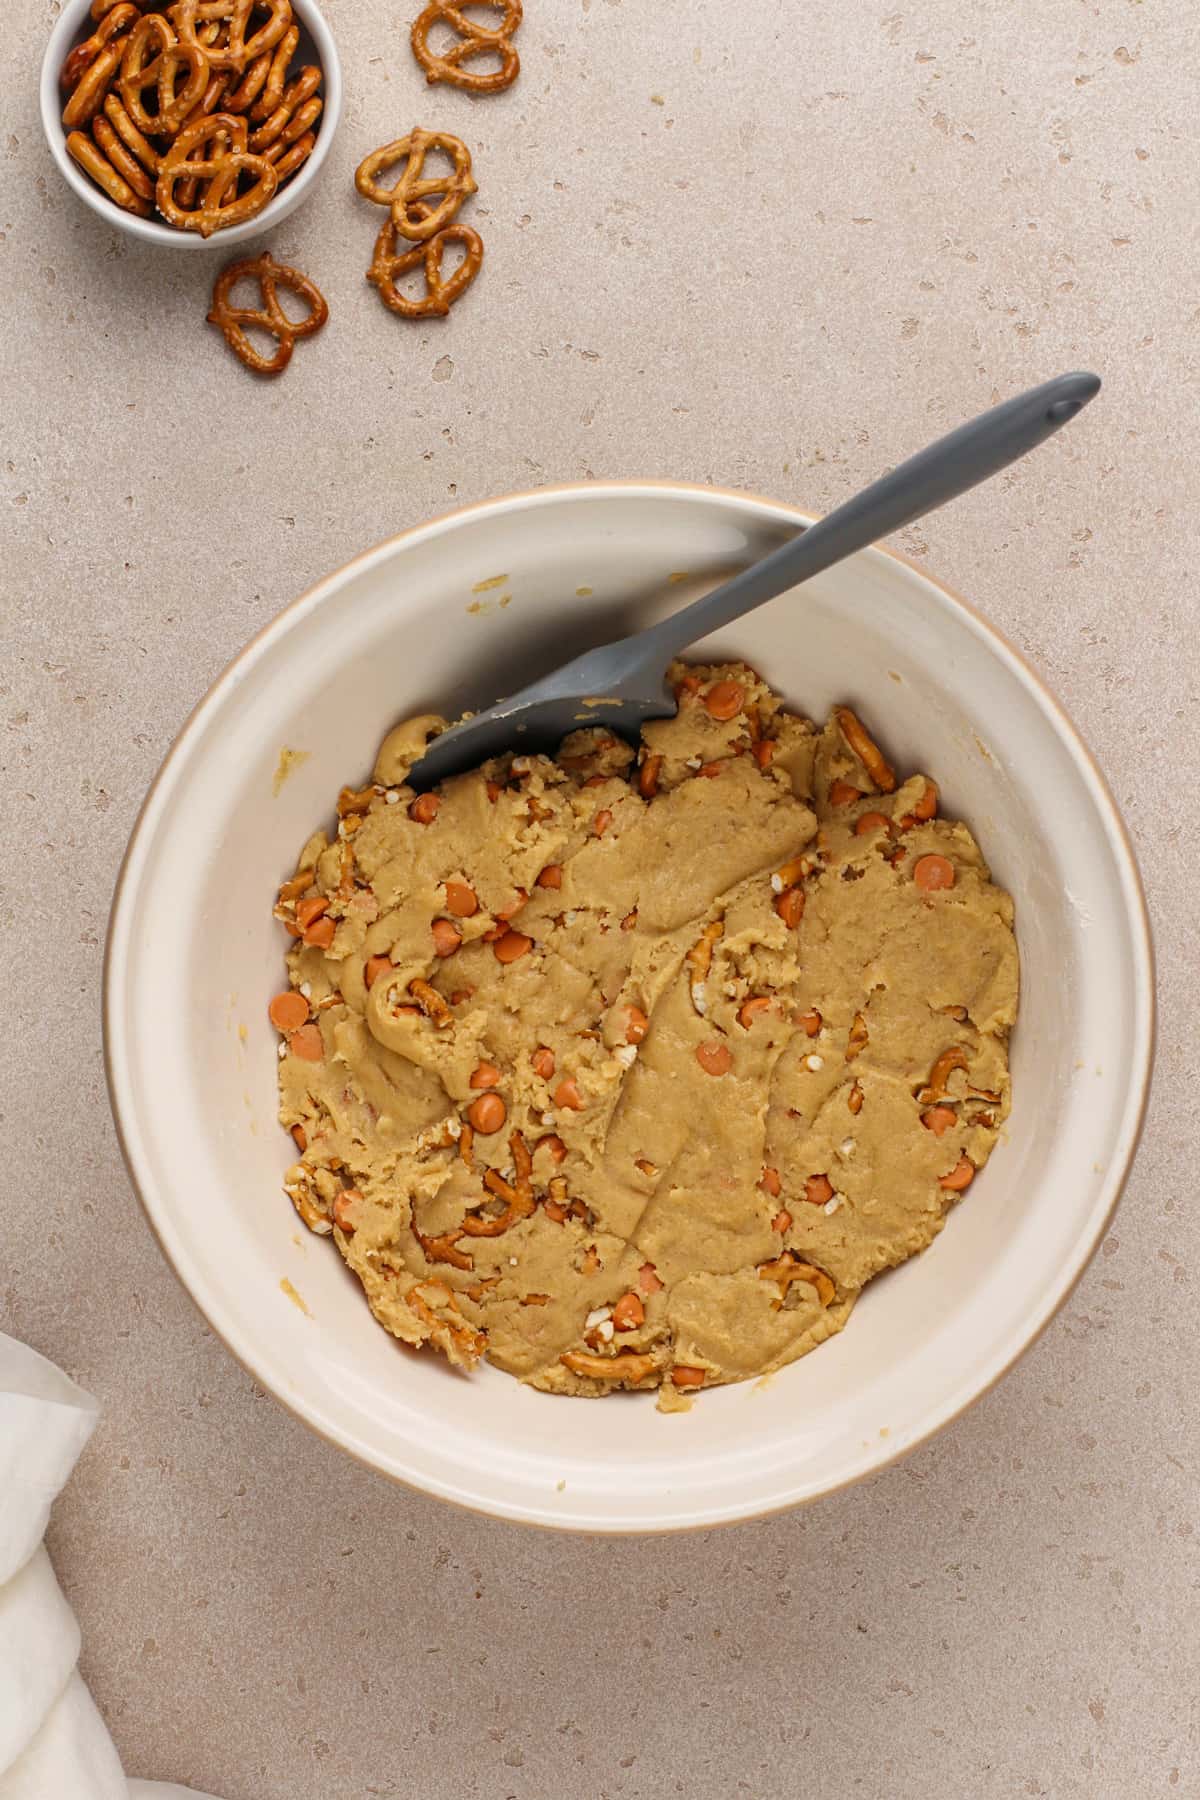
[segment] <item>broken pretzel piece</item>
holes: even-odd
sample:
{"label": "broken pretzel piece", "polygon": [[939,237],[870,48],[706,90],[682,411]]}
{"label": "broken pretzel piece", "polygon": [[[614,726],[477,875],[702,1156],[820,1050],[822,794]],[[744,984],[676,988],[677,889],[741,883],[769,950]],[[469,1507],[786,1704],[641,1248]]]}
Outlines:
{"label": "broken pretzel piece", "polygon": [[705,1017],[707,1012],[707,994],[706,983],[716,945],[725,931],[723,919],[716,919],[706,925],[700,937],[688,952],[685,959],[689,970],[689,988],[693,1007],[699,1017]]}
{"label": "broken pretzel piece", "polygon": [[832,710],[845,741],[877,787],[884,792],[892,792],[896,786],[896,773],[850,707],[838,706]]}
{"label": "broken pretzel piece", "polygon": [[656,1371],[657,1366],[654,1355],[623,1350],[613,1355],[592,1354],[574,1351],[564,1353],[559,1361],[575,1374],[604,1382],[621,1382],[633,1385],[639,1384]]}
{"label": "broken pretzel piece", "polygon": [[122,209],[144,217],[150,216],[151,207],[133,188],[107,158],[101,148],[84,132],[76,130],[69,133],[66,139],[66,148],[74,160],[103,190]]}
{"label": "broken pretzel piece", "polygon": [[793,1281],[805,1282],[815,1288],[822,1306],[827,1307],[834,1299],[836,1290],[833,1282],[827,1273],[811,1263],[800,1260],[790,1251],[785,1251],[777,1258],[760,1266],[758,1270],[759,1279],[776,1280],[784,1295]]}
{"label": "broken pretzel piece", "polygon": [[453,1359],[471,1365],[481,1356],[487,1343],[486,1333],[474,1330],[463,1318],[456,1297],[450,1288],[437,1279],[415,1283],[405,1296],[406,1303],[428,1328],[432,1342]]}
{"label": "broken pretzel piece", "polygon": [[505,1202],[506,1211],[493,1217],[469,1212],[463,1219],[462,1230],[466,1236],[485,1238],[501,1235],[521,1219],[528,1217],[534,1212],[536,1203],[532,1191],[532,1162],[530,1153],[520,1132],[513,1132],[509,1140],[515,1170],[514,1179],[510,1184],[497,1170],[488,1170],[484,1177],[484,1185],[490,1195]]}

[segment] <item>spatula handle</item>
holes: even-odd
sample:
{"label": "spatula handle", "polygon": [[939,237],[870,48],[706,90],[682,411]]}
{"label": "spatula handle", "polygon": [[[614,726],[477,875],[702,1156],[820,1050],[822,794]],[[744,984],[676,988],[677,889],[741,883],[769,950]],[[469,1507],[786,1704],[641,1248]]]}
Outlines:
{"label": "spatula handle", "polygon": [[1079,371],[1062,375],[993,408],[946,435],[875,482],[759,562],[644,634],[665,663],[690,645],[864,547],[944,505],[1035,449],[1085,406],[1101,387],[1098,375]]}

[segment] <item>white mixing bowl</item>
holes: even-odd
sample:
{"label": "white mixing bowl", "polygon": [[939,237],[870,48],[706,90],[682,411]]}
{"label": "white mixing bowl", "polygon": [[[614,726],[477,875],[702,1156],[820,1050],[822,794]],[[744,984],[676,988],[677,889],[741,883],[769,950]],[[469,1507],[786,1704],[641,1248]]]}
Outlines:
{"label": "white mixing bowl", "polygon": [[[961,601],[893,554],[872,549],[756,613],[704,647],[748,658],[795,706],[820,718],[835,699],[858,707],[900,768],[929,770],[942,786],[944,812],[969,820],[997,877],[1015,896],[1024,996],[1013,1048],[1014,1107],[1006,1137],[928,1252],[871,1285],[840,1336],[774,1378],[706,1393],[687,1416],[662,1416],[649,1395],[588,1401],[548,1397],[489,1367],[463,1378],[433,1354],[404,1350],[377,1325],[331,1242],[307,1235],[279,1186],[294,1150],[276,1122],[276,1038],[265,1009],[283,981],[284,936],[271,915],[276,889],[310,830],[330,817],[339,785],[366,780],[380,736],[404,714],[481,705],[586,646],[647,621],[795,529],[802,514],[743,495],[665,484],[585,485],[492,501],[415,529],[367,553],[287,608],[232,664],[191,718],[156,779],[132,837],[113,910],[106,974],[106,1046],[112,1100],[130,1172],[166,1255],[215,1330],[257,1380],[323,1435],[386,1474],[486,1513],[544,1525],[604,1532],[690,1528],[759,1515],[830,1492],[898,1457],[955,1416],[1003,1374],[1063,1303],[1103,1233],[1133,1155],[1148,1090],[1153,1038],[1153,966],[1140,880],[1119,815],[1094,763],[1055,701],[1010,647]],[[306,754],[274,792],[283,747]]]}

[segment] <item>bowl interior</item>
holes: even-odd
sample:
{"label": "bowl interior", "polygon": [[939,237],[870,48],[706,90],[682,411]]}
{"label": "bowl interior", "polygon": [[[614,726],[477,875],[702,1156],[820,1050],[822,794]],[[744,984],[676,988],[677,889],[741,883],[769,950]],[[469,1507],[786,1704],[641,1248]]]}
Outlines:
{"label": "bowl interior", "polygon": [[[1053,1312],[1096,1244],[1135,1142],[1150,1055],[1150,964],[1137,876],[1104,788],[1070,728],[1020,662],[963,606],[900,560],[872,550],[770,605],[704,647],[747,657],[797,707],[817,717],[840,698],[857,706],[902,769],[927,769],[942,785],[944,812],[966,817],[1016,906],[1024,998],[1013,1050],[1014,1106],[1007,1136],[931,1250],[870,1286],[841,1336],[769,1381],[716,1390],[685,1416],[663,1418],[646,1396],[615,1396],[598,1405],[546,1397],[489,1368],[468,1379],[397,1345],[376,1325],[332,1246],[305,1233],[279,1188],[290,1145],[275,1121],[275,1040],[265,1006],[283,979],[283,936],[270,915],[276,888],[310,829],[330,817],[338,786],[366,779],[383,731],[408,712],[483,704],[581,648],[674,608],[734,564],[761,554],[797,523],[789,509],[702,490],[619,486],[553,491],[470,510],[374,550],[289,609],[240,657],[192,719],[151,795],[131,847],[110,938],[107,1030],[112,1092],[131,1168],[166,1252],[217,1330],[262,1383],[324,1433],[383,1470],[479,1508],[537,1522],[602,1530],[682,1527],[753,1514],[827,1491],[890,1459],[958,1411],[1003,1371]],[[304,755],[280,785],[276,777],[284,747]]]}
{"label": "bowl interior", "polygon": [[332,34],[315,0],[291,0],[299,37],[294,63],[320,63],[324,77],[321,91],[324,107],[316,128],[316,141],[311,155],[256,217],[203,238],[196,233],[176,230],[156,215],[145,219],[116,205],[76,163],[66,148],[66,135],[61,116],[64,98],[58,78],[69,51],[95,28],[90,16],[90,0],[66,0],[47,43],[40,79],[40,102],[44,132],[58,167],[74,191],[105,220],[148,243],[189,250],[226,249],[272,228],[290,214],[309,191],[328,153],[340,118],[342,95],[341,66]]}

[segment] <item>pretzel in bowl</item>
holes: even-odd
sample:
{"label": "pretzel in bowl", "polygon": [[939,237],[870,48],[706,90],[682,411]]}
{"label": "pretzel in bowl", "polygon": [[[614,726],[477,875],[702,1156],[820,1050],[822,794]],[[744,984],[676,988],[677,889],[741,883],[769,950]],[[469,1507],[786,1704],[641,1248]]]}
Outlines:
{"label": "pretzel in bowl", "polygon": [[[129,35],[123,55],[118,86],[123,106],[140,130],[147,135],[174,135],[203,100],[210,78],[210,68],[205,52],[195,45],[178,42],[168,20],[155,12],[142,16]],[[143,93],[152,86],[157,92],[157,111],[149,112],[143,103]]]}
{"label": "pretzel in bowl", "polygon": [[66,148],[74,160],[103,190],[122,209],[144,217],[150,216],[150,204],[141,198],[110,162],[91,137],[78,130],[72,130],[66,137]]}
{"label": "pretzel in bowl", "polygon": [[155,191],[155,182],[117,133],[107,116],[99,114],[92,120],[92,137],[111,167],[143,202],[152,202]]}
{"label": "pretzel in bowl", "polygon": [[66,59],[60,73],[60,84],[64,90],[70,91],[76,88],[83,76],[110,42],[121,34],[140,17],[138,7],[127,0],[118,0],[103,17],[90,37],[75,46]]}
{"label": "pretzel in bowl", "polygon": [[[296,269],[275,262],[268,251],[256,258],[235,262],[223,269],[216,278],[208,321],[221,330],[230,348],[250,371],[266,376],[278,376],[289,365],[295,342],[320,330],[328,319],[328,305],[313,282]],[[237,307],[230,305],[230,295],[237,281],[251,277],[259,281],[263,302],[262,308]],[[276,292],[280,286],[294,293],[306,302],[310,311],[300,320],[291,319],[281,306]],[[278,348],[270,358],[258,351],[247,335],[247,326],[264,330],[277,339]]]}
{"label": "pretzel in bowl", "polygon": [[231,100],[229,110],[244,111],[257,121],[266,118],[279,105],[299,40],[299,28],[293,23],[272,50],[265,50],[248,63],[241,82]]}
{"label": "pretzel in bowl", "polygon": [[[446,83],[475,94],[495,93],[508,88],[520,73],[520,58],[511,41],[523,18],[522,0],[477,0],[500,12],[500,24],[490,28],[471,21],[453,0],[430,0],[411,27],[411,43],[415,59],[425,71],[428,84]],[[459,33],[458,40],[439,52],[430,47],[430,32],[442,23]],[[499,58],[499,66],[488,71],[463,66],[485,55]]]}
{"label": "pretzel in bowl", "polygon": [[322,111],[323,101],[316,95],[322,80],[320,67],[309,66],[302,69],[296,80],[288,86],[278,105],[264,122],[249,137],[249,148],[256,153],[265,154],[277,144],[285,148],[314,126]]}
{"label": "pretzel in bowl", "polygon": [[[365,278],[376,287],[384,304],[394,312],[406,318],[443,317],[477,276],[483,259],[483,242],[472,228],[455,222],[420,243],[408,243],[402,251],[397,251],[395,222],[390,216],[384,222],[376,241],[373,260]],[[424,264],[426,294],[414,298],[406,295],[398,285],[400,278]],[[442,277],[442,260],[447,245],[456,241],[464,246],[465,256],[447,278]]]}
{"label": "pretzel in bowl", "polygon": [[293,69],[301,31],[286,0],[92,0],[90,32],[68,54],[59,76],[66,94],[62,117],[67,133],[78,135],[70,154],[115,205],[146,216],[156,209],[172,227],[208,234],[254,217],[314,151],[323,108],[323,72],[316,63]]}
{"label": "pretzel in bowl", "polygon": [[158,152],[130,118],[117,94],[110,91],[105,97],[103,105],[104,116],[124,145],[150,175],[156,175],[161,160]]}
{"label": "pretzel in bowl", "polygon": [[[359,193],[376,204],[389,206],[396,231],[409,241],[420,242],[430,238],[452,221],[465,199],[476,191],[477,185],[472,175],[470,153],[463,141],[445,132],[430,132],[418,127],[402,138],[375,151],[365,158],[356,171],[355,183]],[[450,174],[423,175],[425,160],[431,151],[441,151],[452,162]],[[401,162],[405,165],[398,181],[390,189],[379,180],[384,171]],[[442,196],[434,205],[426,204],[436,196]]]}
{"label": "pretzel in bowl", "polygon": [[[200,117],[180,132],[161,162],[156,184],[156,207],[164,219],[175,227],[209,237],[216,231],[255,216],[268,203],[278,187],[279,177],[275,165],[248,149],[248,124],[242,115],[219,113]],[[180,182],[198,181],[194,205],[189,190],[178,192]],[[239,193],[239,183],[244,174],[255,178],[249,190]]]}
{"label": "pretzel in bowl", "polygon": [[[168,11],[181,42],[203,48],[212,67],[240,72],[263,52],[271,50],[284,36],[292,22],[291,0],[176,0]],[[269,14],[263,23],[246,35],[256,10],[264,10]],[[216,30],[210,37],[208,28],[215,26]]]}
{"label": "pretzel in bowl", "polygon": [[118,73],[128,40],[123,36],[107,44],[84,71],[65,103],[62,118],[63,124],[69,131],[89,122],[100,109],[107,91]]}

